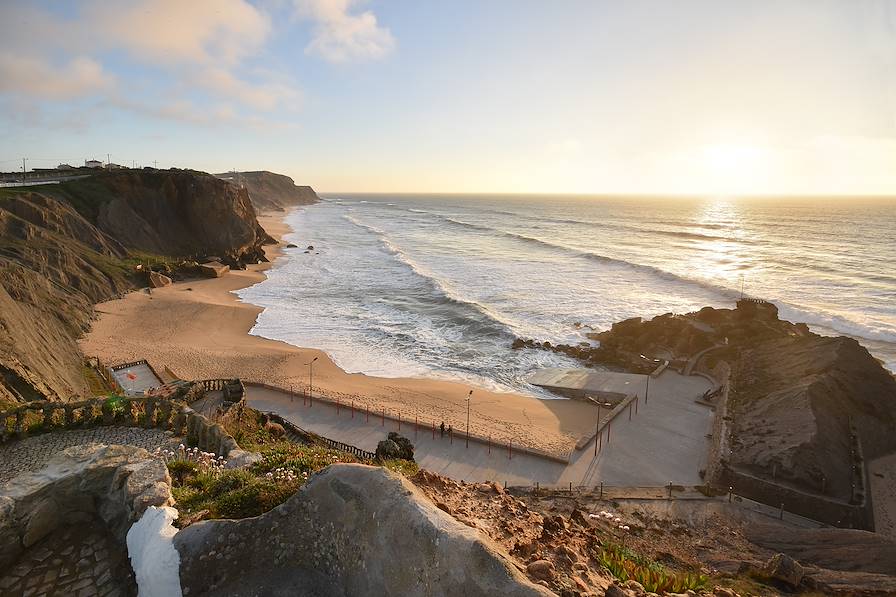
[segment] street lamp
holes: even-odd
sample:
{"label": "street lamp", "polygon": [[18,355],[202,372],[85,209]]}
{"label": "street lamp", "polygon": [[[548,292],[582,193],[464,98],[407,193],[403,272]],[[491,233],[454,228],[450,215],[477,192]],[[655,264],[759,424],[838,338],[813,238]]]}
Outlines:
{"label": "street lamp", "polygon": [[608,407],[612,405],[609,403],[603,403],[596,400],[590,396],[585,396],[585,398],[596,405],[598,409],[597,414],[595,429],[595,444],[594,453],[596,457],[598,450],[598,436],[601,418],[601,407],[606,406]]}
{"label": "street lamp", "polygon": [[315,357],[308,363],[305,364],[309,367],[309,396],[313,396],[313,363],[318,360],[318,357]]}
{"label": "street lamp", "polygon": [[[646,381],[645,398],[645,404],[647,404],[649,391],[649,383],[651,375],[652,374],[648,373]],[[661,359],[651,359],[641,353],[639,356],[643,359],[650,361],[654,363],[658,363],[661,362]]]}
{"label": "street lamp", "polygon": [[469,446],[470,422],[470,409],[471,401],[473,390],[470,390],[466,399],[467,403],[467,421],[466,444],[467,449]]}

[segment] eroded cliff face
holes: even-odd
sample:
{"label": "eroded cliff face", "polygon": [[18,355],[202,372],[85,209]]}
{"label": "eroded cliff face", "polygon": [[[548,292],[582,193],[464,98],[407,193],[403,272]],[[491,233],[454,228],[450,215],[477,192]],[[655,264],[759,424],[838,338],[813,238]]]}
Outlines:
{"label": "eroded cliff face", "polygon": [[282,211],[287,207],[312,204],[318,202],[319,198],[311,186],[296,185],[291,177],[266,171],[251,171],[249,172],[232,172],[214,175],[248,191],[251,200],[257,211]]}
{"label": "eroded cliff face", "polygon": [[125,171],[97,176],[63,185],[63,197],[78,206],[100,230],[117,239],[127,248],[151,253],[183,257],[217,256],[233,267],[264,259],[263,245],[274,243],[257,221],[255,210],[246,191],[208,174],[189,171]]}
{"label": "eroded cliff face", "polygon": [[88,392],[76,339],[89,327],[95,303],[108,300],[145,283],[133,267],[149,253],[173,259],[215,255],[234,267],[264,259],[263,245],[272,241],[258,223],[247,192],[207,174],[183,171],[126,171],[99,175],[59,185],[0,191],[0,402],[71,398]]}

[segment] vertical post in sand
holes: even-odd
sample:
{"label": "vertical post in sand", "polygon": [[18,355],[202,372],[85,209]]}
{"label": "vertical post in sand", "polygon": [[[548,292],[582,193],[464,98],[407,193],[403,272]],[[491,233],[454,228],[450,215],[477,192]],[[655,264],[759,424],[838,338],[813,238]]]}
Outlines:
{"label": "vertical post in sand", "polygon": [[508,446],[508,458],[511,459],[512,459],[512,437],[509,441]]}
{"label": "vertical post in sand", "polygon": [[629,421],[633,420],[632,419],[632,406],[630,402],[628,410],[629,412]]}
{"label": "vertical post in sand", "polygon": [[610,438],[610,434],[611,420],[608,420],[607,429],[607,440],[609,444]]}
{"label": "vertical post in sand", "polygon": [[598,439],[597,446],[598,444],[598,449],[602,450],[602,439],[603,433],[601,430],[598,435]]}
{"label": "vertical post in sand", "polygon": [[351,411],[351,417],[353,420],[354,416],[354,402],[352,399],[350,407]]}
{"label": "vertical post in sand", "polygon": [[490,455],[491,451],[491,437],[489,433],[488,440],[488,452]]}

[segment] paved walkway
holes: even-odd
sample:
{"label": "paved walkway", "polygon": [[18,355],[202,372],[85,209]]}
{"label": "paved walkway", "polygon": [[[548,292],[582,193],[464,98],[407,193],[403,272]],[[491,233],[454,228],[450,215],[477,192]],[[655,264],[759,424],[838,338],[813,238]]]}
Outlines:
{"label": "paved walkway", "polygon": [[[597,486],[602,482],[607,485],[632,486],[696,485],[702,483],[698,471],[705,466],[712,415],[711,409],[693,402],[712,385],[702,377],[685,377],[669,370],[650,382],[649,400],[644,404],[642,388],[637,415],[624,410],[609,426],[610,441],[606,440],[606,429],[599,456],[594,458],[594,442],[573,453],[568,464],[515,451],[510,459],[506,446],[492,447],[473,441],[466,448],[462,433],[457,433],[453,442],[428,428],[416,429],[413,422],[403,423],[400,431],[415,445],[416,459],[422,468],[457,479],[468,481],[506,481],[508,485],[554,485]],[[349,406],[342,406],[337,414],[335,405],[317,401],[310,407],[303,405],[302,397],[292,398],[288,393],[247,385],[247,399],[250,406],[259,410],[275,412],[302,428],[326,437],[372,451],[389,431],[398,431],[398,423],[387,418],[384,423],[373,412],[367,422],[365,413],[356,411],[353,418]]]}
{"label": "paved walkway", "polygon": [[136,585],[126,551],[123,546],[115,541],[102,524],[63,527],[54,532],[28,550],[7,570],[0,571],[0,595],[31,597],[55,596],[100,597],[122,597],[136,595]]}
{"label": "paved walkway", "polygon": [[91,443],[134,445],[152,451],[158,447],[165,448],[175,448],[182,440],[162,430],[108,426],[103,426],[83,429],[55,431],[33,436],[20,440],[14,440],[0,445],[0,484],[4,483],[21,473],[41,470],[51,458],[68,447]]}

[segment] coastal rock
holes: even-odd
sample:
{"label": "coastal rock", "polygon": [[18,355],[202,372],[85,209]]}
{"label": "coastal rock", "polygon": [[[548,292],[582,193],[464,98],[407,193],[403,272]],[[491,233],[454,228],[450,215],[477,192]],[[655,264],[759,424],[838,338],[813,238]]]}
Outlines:
{"label": "coastal rock", "polygon": [[292,498],[266,514],[246,520],[210,520],[198,522],[178,532],[173,541],[181,559],[181,583],[185,594],[195,597],[225,593],[239,597],[263,593],[272,596],[303,594],[349,595],[470,595],[547,596],[553,593],[528,581],[493,543],[436,507],[407,480],[380,467],[338,463],[313,476]]}
{"label": "coastal rock", "polygon": [[298,248],[297,245],[296,245],[292,243],[288,243],[286,246],[286,248]]}

